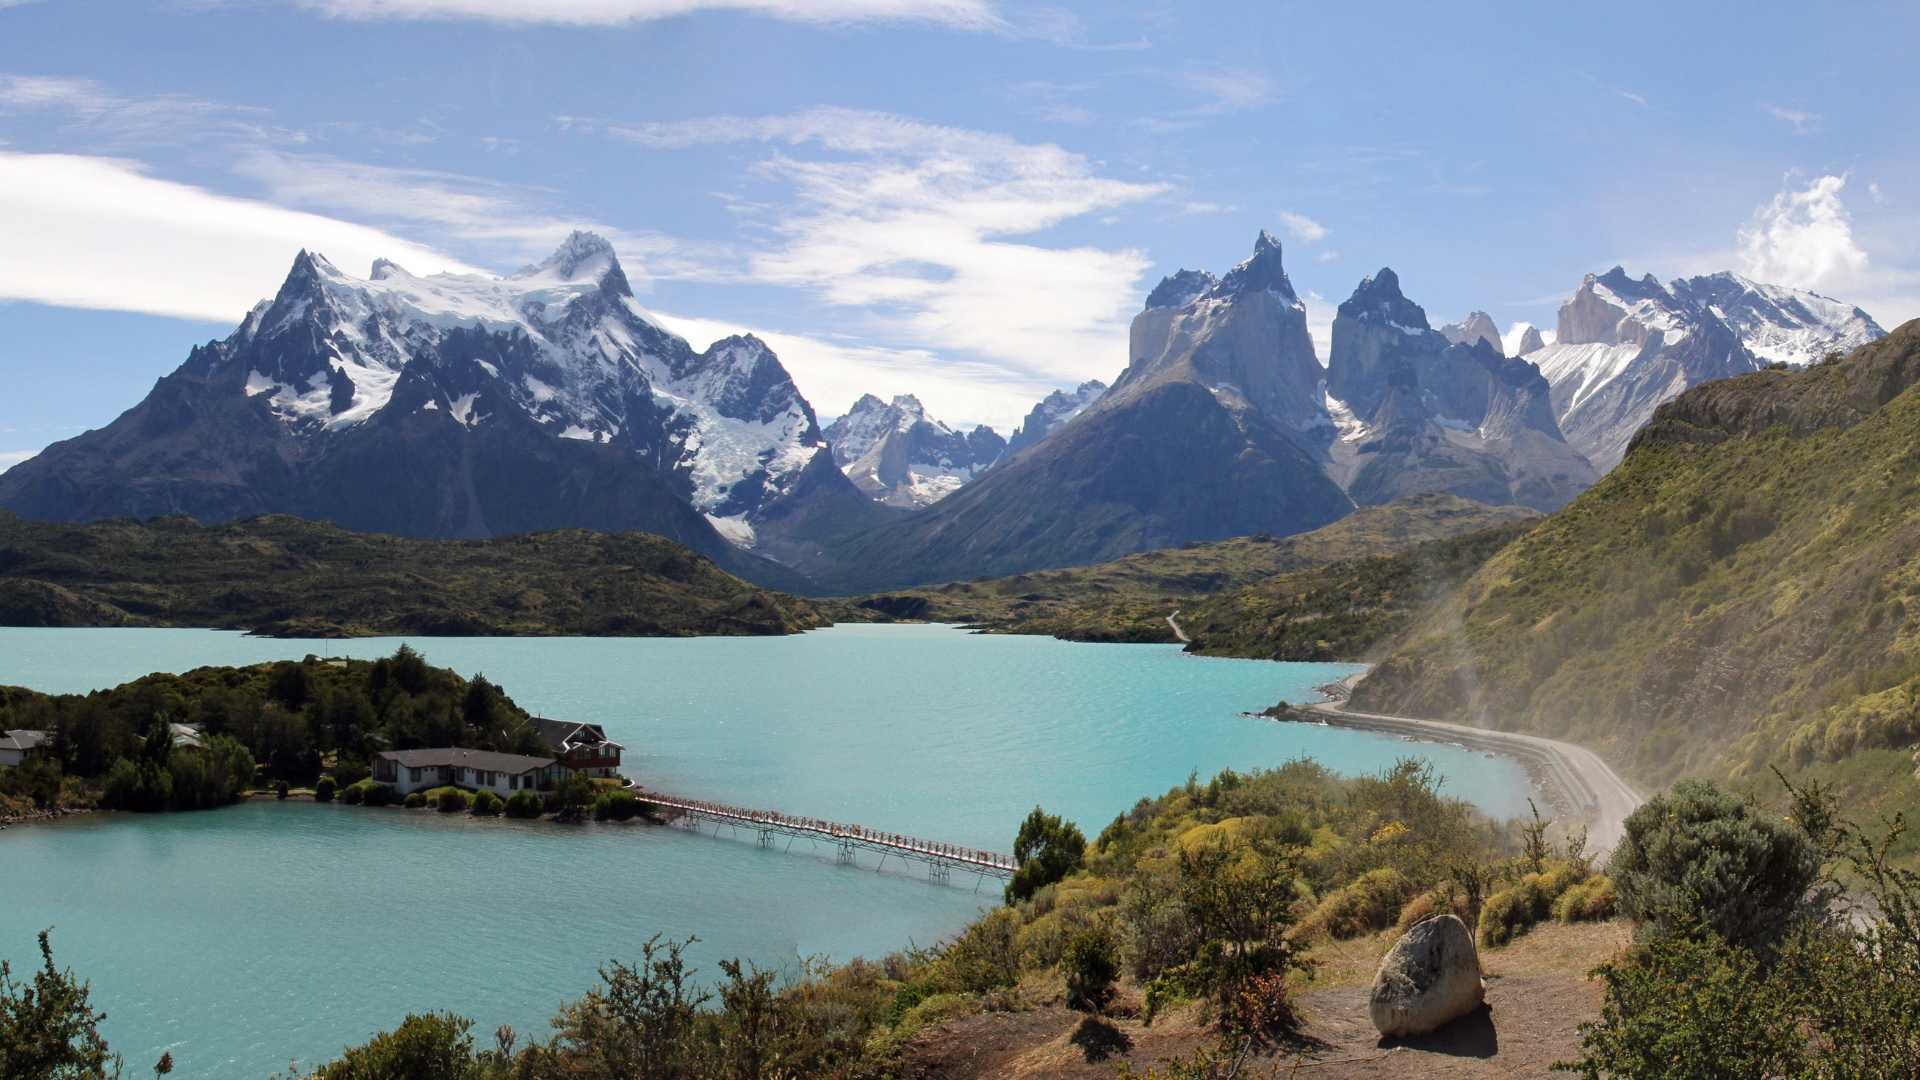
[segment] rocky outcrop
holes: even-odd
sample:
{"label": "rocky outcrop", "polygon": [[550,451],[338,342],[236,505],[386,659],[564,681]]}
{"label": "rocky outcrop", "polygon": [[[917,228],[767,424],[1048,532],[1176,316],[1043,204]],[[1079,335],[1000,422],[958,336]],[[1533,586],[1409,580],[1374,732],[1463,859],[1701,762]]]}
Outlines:
{"label": "rocky outcrop", "polygon": [[1491,316],[1482,311],[1473,311],[1462,321],[1442,326],[1439,331],[1450,343],[1471,345],[1477,341],[1484,342],[1496,352],[1503,352],[1503,342],[1498,329]]}
{"label": "rocky outcrop", "polygon": [[1097,400],[1109,387],[1099,380],[1087,380],[1073,390],[1054,390],[1033,407],[1008,441],[1006,456],[1011,457],[1034,445],[1078,416]]}
{"label": "rocky outcrop", "polygon": [[1389,951],[1380,964],[1370,995],[1370,1020],[1383,1037],[1398,1038],[1426,1034],[1481,1007],[1486,989],[1472,935],[1460,917],[1446,913],[1415,925]]}
{"label": "rocky outcrop", "polygon": [[1532,362],[1506,358],[1477,334],[1469,344],[1456,344],[1428,326],[1424,311],[1403,294],[1396,274],[1386,268],[1364,280],[1336,313],[1326,381],[1334,433],[1327,446],[1330,473],[1359,505],[1375,505],[1413,494],[1443,492],[1494,504],[1520,504],[1545,511],[1557,508],[1597,479],[1594,469],[1564,440],[1551,411],[1550,388]]}
{"label": "rocky outcrop", "polygon": [[1510,336],[1513,340],[1513,346],[1507,350],[1509,354],[1518,357],[1526,356],[1545,347],[1546,341],[1538,328],[1528,323],[1517,323],[1510,332]]}

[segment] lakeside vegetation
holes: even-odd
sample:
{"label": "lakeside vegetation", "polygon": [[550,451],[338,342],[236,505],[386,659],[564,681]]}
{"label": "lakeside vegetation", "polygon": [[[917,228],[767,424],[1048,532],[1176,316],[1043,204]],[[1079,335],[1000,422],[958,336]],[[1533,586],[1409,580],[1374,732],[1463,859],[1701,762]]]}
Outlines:
{"label": "lakeside vegetation", "polygon": [[827,625],[828,619],[812,601],[752,586],[678,543],[644,533],[609,534],[573,529],[473,541],[417,539],[350,531],[281,514],[221,525],[202,525],[183,517],[73,525],[31,521],[0,511],[0,626],[150,626],[236,628],[270,636],[485,635],[689,636],[787,634]]}
{"label": "lakeside vegetation", "polygon": [[[998,907],[941,946],[807,970],[785,981],[745,963],[721,962],[717,977],[688,966],[683,942],[657,937],[601,969],[599,983],[559,1009],[544,1040],[503,1028],[484,1039],[458,1014],[421,1013],[297,1076],[339,1080],[883,1077],[916,1074],[924,1055],[992,1018],[1072,1010],[1072,1052],[1115,1075],[1187,1079],[1284,1075],[1315,1060],[1317,1021],[1300,1003],[1340,941],[1404,929],[1436,913],[1456,912],[1476,924],[1484,962],[1494,963],[1545,924],[1625,917],[1634,941],[1601,964],[1604,1007],[1580,1025],[1576,1052],[1560,1067],[1588,1077],[1906,1076],[1920,1059],[1920,875],[1893,867],[1885,855],[1901,824],[1865,829],[1843,818],[1828,790],[1788,789],[1794,813],[1784,818],[1703,782],[1688,782],[1641,808],[1604,874],[1586,857],[1578,834],[1562,840],[1541,820],[1498,823],[1439,793],[1426,766],[1408,760],[1375,777],[1341,778],[1306,760],[1272,770],[1192,781],[1115,818],[1091,844],[1070,824],[1037,809],[1019,829],[1026,880]],[[84,982],[57,967],[43,936],[43,966],[27,984],[0,970],[0,1075],[27,1078],[121,1075]],[[1175,1026],[1199,1039],[1191,1050],[1163,1060],[1135,1060],[1158,1027]],[[1858,883],[1850,897],[1833,882],[1840,869]]]}
{"label": "lakeside vegetation", "polygon": [[[482,674],[469,679],[430,664],[404,644],[394,655],[373,661],[316,658],[150,675],[112,689],[85,694],[52,695],[16,687],[0,687],[0,728],[51,732],[51,747],[18,768],[0,770],[0,816],[97,806],[141,811],[194,809],[229,803],[255,787],[319,786],[365,795],[372,758],[382,750],[450,745],[549,756],[526,712]],[[187,724],[199,734],[189,740],[179,739],[172,725]]]}
{"label": "lakeside vegetation", "polygon": [[1768,767],[1833,784],[1851,804],[1875,810],[1920,809],[1911,756],[1920,724],[1920,443],[1920,324],[1911,324],[1849,355],[1800,372],[1767,371],[1697,387],[1662,408],[1618,468],[1592,489],[1494,556],[1455,594],[1435,607],[1355,691],[1355,706],[1376,711],[1478,722],[1571,738],[1598,749],[1653,786],[1689,775],[1711,776],[1778,799]]}
{"label": "lakeside vegetation", "polygon": [[[1075,641],[1164,643],[1176,640],[1166,617],[1177,609],[1199,652],[1267,659],[1325,659],[1330,651],[1350,660],[1403,624],[1427,592],[1407,586],[1419,574],[1465,558],[1483,558],[1540,516],[1522,507],[1494,507],[1446,494],[1429,494],[1360,509],[1330,525],[1290,537],[1252,536],[1136,554],[1106,563],[892,592],[858,599],[833,607],[837,619],[896,618],[961,624],[994,632],[1048,635]],[[1444,555],[1430,546],[1484,533],[1487,538]],[[1309,623],[1343,625],[1329,640]]]}

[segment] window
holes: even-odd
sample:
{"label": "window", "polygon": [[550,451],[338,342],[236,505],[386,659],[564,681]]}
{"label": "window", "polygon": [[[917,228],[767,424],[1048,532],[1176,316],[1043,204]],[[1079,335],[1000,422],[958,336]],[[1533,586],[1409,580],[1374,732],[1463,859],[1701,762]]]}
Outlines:
{"label": "window", "polygon": [[421,781],[422,777],[422,769],[415,767],[409,767],[409,779],[411,783],[417,783]]}

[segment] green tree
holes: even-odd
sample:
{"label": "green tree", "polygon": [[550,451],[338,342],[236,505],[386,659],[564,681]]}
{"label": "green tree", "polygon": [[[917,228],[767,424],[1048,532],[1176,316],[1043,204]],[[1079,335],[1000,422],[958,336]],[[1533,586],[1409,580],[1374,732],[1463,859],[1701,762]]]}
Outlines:
{"label": "green tree", "polygon": [[121,1062],[98,1031],[106,1015],[95,1011],[89,1002],[89,985],[55,966],[47,930],[37,936],[43,964],[30,983],[15,983],[9,964],[0,959],[0,1076],[10,1080],[101,1080],[120,1076]]}
{"label": "green tree", "polygon": [[1685,780],[1639,807],[1627,820],[1625,834],[1609,866],[1623,912],[1657,934],[1696,925],[1735,945],[1747,946],[1778,940],[1789,921],[1806,909],[1809,893],[1819,876],[1822,858],[1810,836],[1801,828],[1702,780]]}
{"label": "green tree", "polygon": [[648,1080],[693,1080],[703,1074],[704,1049],[695,1038],[707,994],[695,989],[682,953],[695,939],[675,943],[656,935],[643,944],[641,961],[637,966],[617,962],[599,971],[603,984],[564,1008],[554,1020],[556,1035],[548,1052],[564,1061],[566,1067],[554,1070],[555,1075],[603,1080],[644,1077]]}
{"label": "green tree", "polygon": [[1018,867],[1005,892],[1007,902],[1011,904],[1026,900],[1042,888],[1061,880],[1081,867],[1087,845],[1083,834],[1077,826],[1036,806],[1020,826],[1014,846],[1014,858]]}

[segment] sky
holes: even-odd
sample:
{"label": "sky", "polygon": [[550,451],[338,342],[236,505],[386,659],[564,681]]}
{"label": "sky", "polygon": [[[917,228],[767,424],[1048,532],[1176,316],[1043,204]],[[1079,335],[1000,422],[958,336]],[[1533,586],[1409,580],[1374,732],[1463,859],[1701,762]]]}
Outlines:
{"label": "sky", "polygon": [[576,227],[612,240],[643,305],[696,346],[742,331],[771,343],[824,421],[864,394],[917,394],[940,420],[1010,429],[1045,392],[1124,369],[1128,322],[1158,278],[1185,266],[1224,272],[1265,228],[1277,234],[1323,353],[1334,309],[1365,276],[1389,265],[1436,325],[1475,310],[1547,326],[1583,275],[1616,265],[1665,278],[1726,269],[1856,302],[1888,328],[1920,314],[1920,156],[1905,131],[1920,110],[1920,88],[1900,50],[1874,44],[1916,38],[1920,6],[1904,4],[1497,4],[943,0],[0,0],[0,468],[113,418],[276,287],[303,246],[357,275],[385,256],[414,271],[507,272],[541,258]]}

